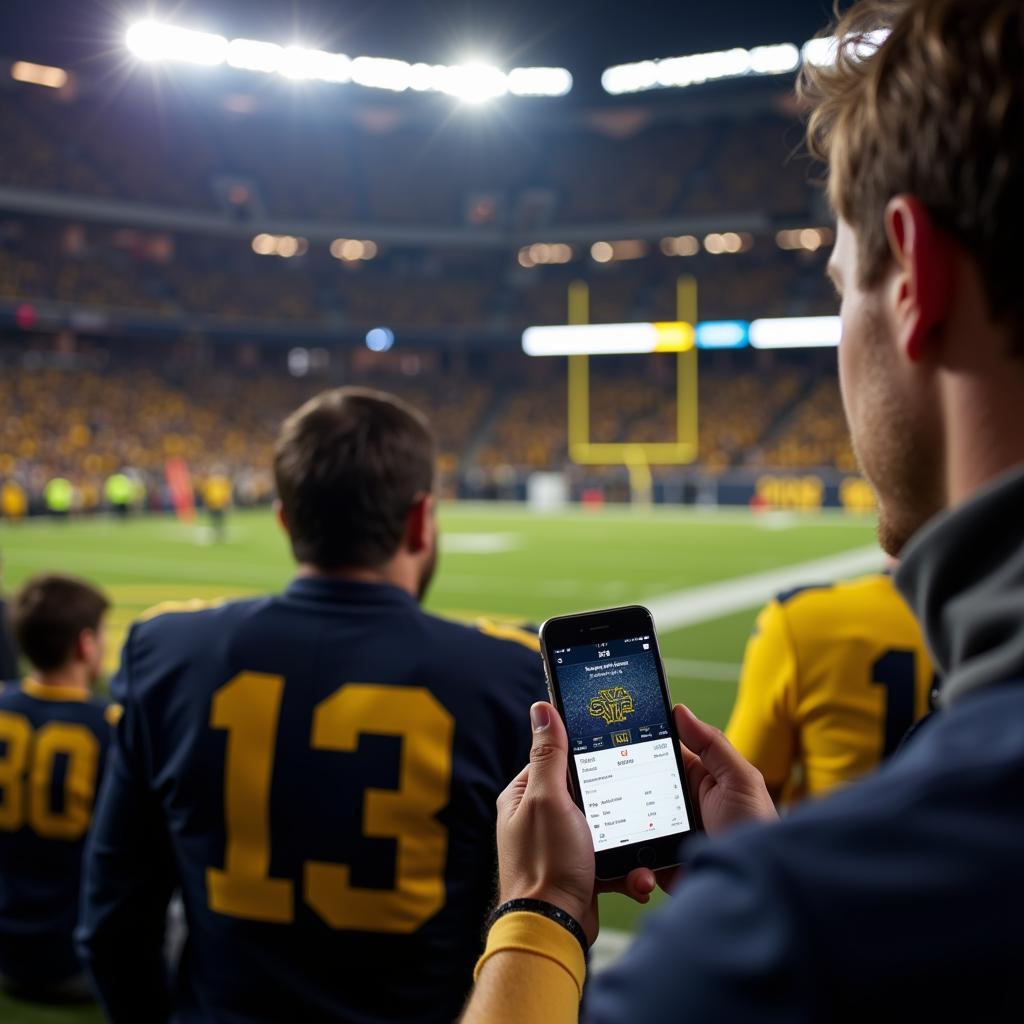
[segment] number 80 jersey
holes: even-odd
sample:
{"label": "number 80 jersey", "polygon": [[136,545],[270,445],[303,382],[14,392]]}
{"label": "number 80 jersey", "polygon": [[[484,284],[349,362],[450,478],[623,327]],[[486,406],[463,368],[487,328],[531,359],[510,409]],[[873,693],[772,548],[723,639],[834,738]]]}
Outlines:
{"label": "number 80 jersey", "polygon": [[78,689],[44,685],[29,678],[20,687],[13,685],[0,690],[0,975],[27,988],[53,985],[82,972],[71,941],[78,910],[82,854],[117,708]]}
{"label": "number 80 jersey", "polygon": [[[133,627],[114,686],[124,706],[87,861],[82,944],[111,1020],[232,1021],[452,1021],[459,1013],[481,945],[484,918],[493,894],[495,797],[529,757],[528,707],[546,693],[535,636],[508,629],[502,638],[425,614],[410,595],[385,585],[304,578],[278,597],[156,617]],[[163,992],[159,927],[170,890],[182,890],[189,933],[175,987],[155,1012],[153,991]]]}

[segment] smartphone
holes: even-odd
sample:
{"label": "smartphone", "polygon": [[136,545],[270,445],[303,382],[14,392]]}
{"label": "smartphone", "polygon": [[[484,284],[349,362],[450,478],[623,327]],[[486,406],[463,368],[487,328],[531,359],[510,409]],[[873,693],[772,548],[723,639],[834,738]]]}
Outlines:
{"label": "smartphone", "polygon": [[565,722],[570,744],[569,768],[574,798],[585,815],[594,843],[597,878],[606,880],[622,877],[635,867],[664,868],[678,864],[681,844],[699,828],[699,819],[687,788],[679,741],[671,711],[672,706],[651,613],[639,605],[550,618],[540,629],[541,648],[552,701]]}

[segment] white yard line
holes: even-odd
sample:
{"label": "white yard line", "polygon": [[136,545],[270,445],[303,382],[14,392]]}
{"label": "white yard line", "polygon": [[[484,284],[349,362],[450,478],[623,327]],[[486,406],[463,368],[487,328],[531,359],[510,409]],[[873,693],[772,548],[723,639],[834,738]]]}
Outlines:
{"label": "white yard line", "polygon": [[634,939],[634,934],[629,932],[614,929],[602,928],[591,950],[589,968],[589,973],[596,973],[606,968],[620,956]]}
{"label": "white yard line", "polygon": [[765,603],[781,591],[802,585],[828,582],[882,569],[884,555],[874,545],[769,571],[695,587],[654,598],[646,602],[660,631],[665,632],[723,617],[729,614]]}

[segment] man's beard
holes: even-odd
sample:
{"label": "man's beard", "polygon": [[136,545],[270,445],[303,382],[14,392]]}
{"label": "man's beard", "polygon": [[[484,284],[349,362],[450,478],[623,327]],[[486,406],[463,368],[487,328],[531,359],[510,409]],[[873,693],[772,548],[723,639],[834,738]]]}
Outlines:
{"label": "man's beard", "polygon": [[872,348],[870,368],[861,382],[871,403],[860,413],[859,436],[852,436],[856,456],[862,472],[875,491],[879,507],[877,530],[880,545],[887,554],[897,557],[910,538],[945,506],[942,460],[941,426],[934,417],[924,423],[913,413],[912,406],[893,384],[900,369],[894,365],[893,348],[879,321],[869,327]]}

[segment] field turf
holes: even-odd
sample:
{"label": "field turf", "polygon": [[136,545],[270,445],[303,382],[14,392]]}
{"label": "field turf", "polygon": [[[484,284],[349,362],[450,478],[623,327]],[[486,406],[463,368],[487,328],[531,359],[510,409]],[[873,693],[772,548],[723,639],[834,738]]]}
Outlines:
{"label": "field turf", "polygon": [[[872,521],[835,515],[754,516],[745,512],[611,509],[539,515],[508,505],[446,505],[441,514],[443,536],[440,569],[426,604],[437,613],[465,619],[488,616],[498,620],[537,623],[554,614],[654,599],[723,580],[735,580],[865,547],[873,541]],[[225,543],[215,544],[204,524],[183,524],[166,517],[119,522],[104,519],[0,525],[0,542],[5,588],[12,589],[34,572],[55,570],[77,573],[103,585],[112,598],[110,668],[130,620],[159,601],[249,595],[281,588],[289,579],[291,564],[287,546],[268,511],[233,514]],[[741,596],[727,615],[660,633],[675,697],[715,725],[724,726],[734,697],[736,674],[759,600],[744,608]],[[58,1024],[101,1020],[95,1010],[38,1009],[0,997],[0,1019],[7,1024]],[[614,895],[602,897],[603,926],[630,930],[643,910]]]}

